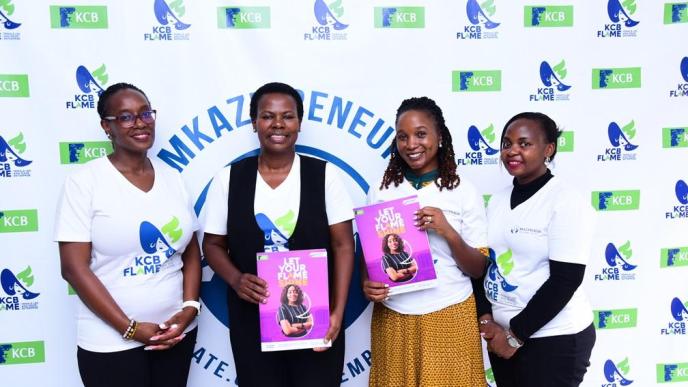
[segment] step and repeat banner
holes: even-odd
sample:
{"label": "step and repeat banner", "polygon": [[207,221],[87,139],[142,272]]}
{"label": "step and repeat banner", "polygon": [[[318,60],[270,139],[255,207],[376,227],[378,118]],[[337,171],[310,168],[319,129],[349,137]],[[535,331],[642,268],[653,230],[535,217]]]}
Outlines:
{"label": "step and repeat banner", "polygon": [[[658,385],[688,381],[688,117],[688,2],[650,0],[482,0],[380,0],[373,2],[346,0],[250,1],[246,0],[46,1],[0,0],[0,355],[0,381],[9,386],[80,386],[75,353],[75,296],[61,277],[57,245],[51,240],[56,202],[64,177],[90,160],[106,155],[112,149],[99,124],[95,107],[100,93],[109,85],[126,80],[144,89],[158,114],[156,143],[149,156],[158,158],[183,177],[202,217],[208,183],[220,168],[259,147],[248,116],[251,92],[269,80],[290,83],[303,93],[305,113],[297,151],[333,162],[347,177],[346,186],[358,206],[371,185],[378,181],[388,161],[396,109],[404,98],[427,95],[439,102],[452,133],[460,174],[477,185],[486,198],[512,181],[498,160],[499,136],[505,121],[520,111],[540,111],[552,116],[564,131],[552,171],[584,191],[597,213],[598,227],[584,285],[592,301],[598,338],[584,386]],[[191,367],[189,386],[235,386],[236,377],[229,345],[224,284],[204,262],[199,336]],[[341,384],[365,387],[370,365],[369,327],[371,308],[359,289],[357,268],[351,288],[346,317],[347,349]],[[495,386],[488,362],[486,384]]]}

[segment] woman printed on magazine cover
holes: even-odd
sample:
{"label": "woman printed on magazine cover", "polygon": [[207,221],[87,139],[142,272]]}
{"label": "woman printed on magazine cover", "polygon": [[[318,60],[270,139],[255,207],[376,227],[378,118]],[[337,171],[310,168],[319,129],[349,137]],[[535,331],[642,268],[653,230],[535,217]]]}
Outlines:
{"label": "woman printed on magazine cover", "polygon": [[200,250],[194,233],[198,226],[190,199],[180,175],[156,158],[146,155],[154,143],[156,114],[144,92],[131,84],[119,83],[110,86],[100,95],[97,106],[101,126],[112,143],[114,151],[108,156],[90,161],[66,179],[56,215],[55,239],[59,244],[62,275],[80,297],[77,307],[77,360],[82,381],[86,387],[118,387],[185,386],[196,338],[196,317],[200,307],[198,300],[201,276]]}
{"label": "woman printed on magazine cover", "polygon": [[[251,98],[250,115],[260,146],[259,156],[242,159],[221,170],[214,178],[208,192],[205,212],[203,250],[210,266],[228,285],[228,308],[231,322],[230,337],[238,379],[241,386],[340,386],[344,360],[344,337],[343,318],[353,266],[354,243],[352,230],[353,206],[336,168],[329,163],[295,153],[295,145],[300,131],[303,114],[303,103],[298,91],[284,83],[269,83],[258,88]],[[325,247],[328,251],[329,317],[326,341],[332,341],[332,348],[261,352],[258,303],[265,303],[273,289],[268,289],[266,281],[257,276],[256,252],[268,251],[303,250]],[[293,371],[303,369],[303,364],[309,364],[309,372]]]}
{"label": "woman printed on magazine cover", "polygon": [[[501,387],[540,387],[551,386],[572,387],[579,386],[586,371],[595,341],[595,332],[592,322],[592,310],[581,288],[593,233],[594,215],[589,202],[565,181],[552,175],[547,165],[557,152],[557,139],[561,132],[551,118],[541,113],[519,113],[506,123],[501,136],[501,160],[509,174],[514,176],[513,185],[493,195],[488,205],[490,260],[490,266],[484,280],[484,289],[491,289],[488,303],[479,302],[480,329],[488,343],[489,357],[497,384]],[[476,291],[480,302],[480,291]]]}
{"label": "woman printed on magazine cover", "polygon": [[384,255],[382,258],[382,267],[390,279],[395,282],[403,282],[412,279],[417,271],[417,263],[404,248],[404,242],[400,236],[394,233],[385,235],[382,241],[382,248]]}
{"label": "woman printed on magazine cover", "polygon": [[313,318],[304,302],[304,294],[302,290],[298,285],[291,284],[283,287],[280,299],[281,303],[278,313],[278,320],[284,335],[290,337],[303,337],[313,327]]}
{"label": "woman printed on magazine cover", "polygon": [[470,278],[483,275],[487,257],[477,248],[487,245],[487,232],[483,201],[472,184],[457,174],[452,139],[441,110],[434,101],[425,97],[404,100],[396,113],[396,136],[392,146],[389,164],[379,185],[371,187],[367,197],[369,204],[417,195],[421,206],[416,218],[416,226],[428,232],[429,243],[437,274],[438,284],[433,288],[389,296],[389,288],[384,284],[368,280],[367,273],[363,273],[363,290],[367,298],[375,303],[371,325],[372,363],[369,380],[369,386],[438,386],[473,387],[485,384],[481,345],[477,322],[474,317],[475,306]]}

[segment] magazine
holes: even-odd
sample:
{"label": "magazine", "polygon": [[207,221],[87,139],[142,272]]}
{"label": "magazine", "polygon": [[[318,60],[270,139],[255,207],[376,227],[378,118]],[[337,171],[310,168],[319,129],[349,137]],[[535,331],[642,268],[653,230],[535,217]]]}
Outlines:
{"label": "magazine", "polygon": [[378,203],[354,209],[355,220],[365,259],[369,280],[389,284],[391,294],[397,294],[429,288],[436,285],[437,279],[428,239],[427,232],[418,230],[414,224],[414,213],[420,209],[417,196],[411,196],[390,201]]}
{"label": "magazine", "polygon": [[264,352],[332,346],[324,344],[324,339],[329,327],[329,303],[327,251],[323,249],[257,253],[257,275],[268,283],[269,296],[266,304],[259,304],[261,343],[261,350]]}

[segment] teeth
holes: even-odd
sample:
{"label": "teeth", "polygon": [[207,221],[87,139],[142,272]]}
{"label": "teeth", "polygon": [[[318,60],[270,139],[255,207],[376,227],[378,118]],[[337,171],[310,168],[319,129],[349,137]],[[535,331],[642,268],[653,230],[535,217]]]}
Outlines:
{"label": "teeth", "polygon": [[410,159],[416,159],[420,158],[421,154],[422,153],[412,153],[408,154],[408,156]]}

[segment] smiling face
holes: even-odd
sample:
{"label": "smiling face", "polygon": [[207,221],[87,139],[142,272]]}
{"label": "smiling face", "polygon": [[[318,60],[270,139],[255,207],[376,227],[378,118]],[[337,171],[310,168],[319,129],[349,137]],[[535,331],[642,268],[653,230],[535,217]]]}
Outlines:
{"label": "smiling face", "polygon": [[393,235],[389,237],[387,243],[389,249],[391,253],[395,253],[398,252],[399,245],[399,241],[397,240],[396,236]]}
{"label": "smiling face", "polygon": [[509,174],[515,177],[519,184],[526,184],[545,174],[547,167],[544,162],[546,157],[551,157],[555,148],[553,143],[547,143],[546,137],[543,129],[538,122],[528,119],[517,119],[508,126],[502,139],[501,159]]}
{"label": "smiling face", "polygon": [[[101,126],[112,140],[114,148],[114,152],[144,153],[153,146],[155,134],[155,122],[147,124],[139,118],[136,118],[132,128],[125,128],[121,126],[118,120],[101,120]],[[123,114],[128,114],[137,115],[145,111],[150,111],[151,107],[147,98],[141,93],[132,89],[122,89],[113,94],[108,100],[104,116],[110,116],[117,117]]]}
{"label": "smiling face", "polygon": [[295,286],[290,286],[287,292],[287,299],[289,303],[289,304],[294,305],[296,304],[299,296],[299,292]]}
{"label": "smiling face", "polygon": [[437,169],[439,164],[437,154],[440,141],[439,132],[436,124],[430,115],[424,111],[414,110],[408,110],[400,115],[397,121],[396,128],[396,145],[400,156],[413,172],[415,175],[421,175]]}
{"label": "smiling face", "polygon": [[253,123],[254,130],[257,132],[262,152],[272,153],[293,152],[300,128],[301,121],[298,119],[296,102],[290,95],[278,93],[269,93],[263,95],[258,102],[257,107],[257,115]]}

